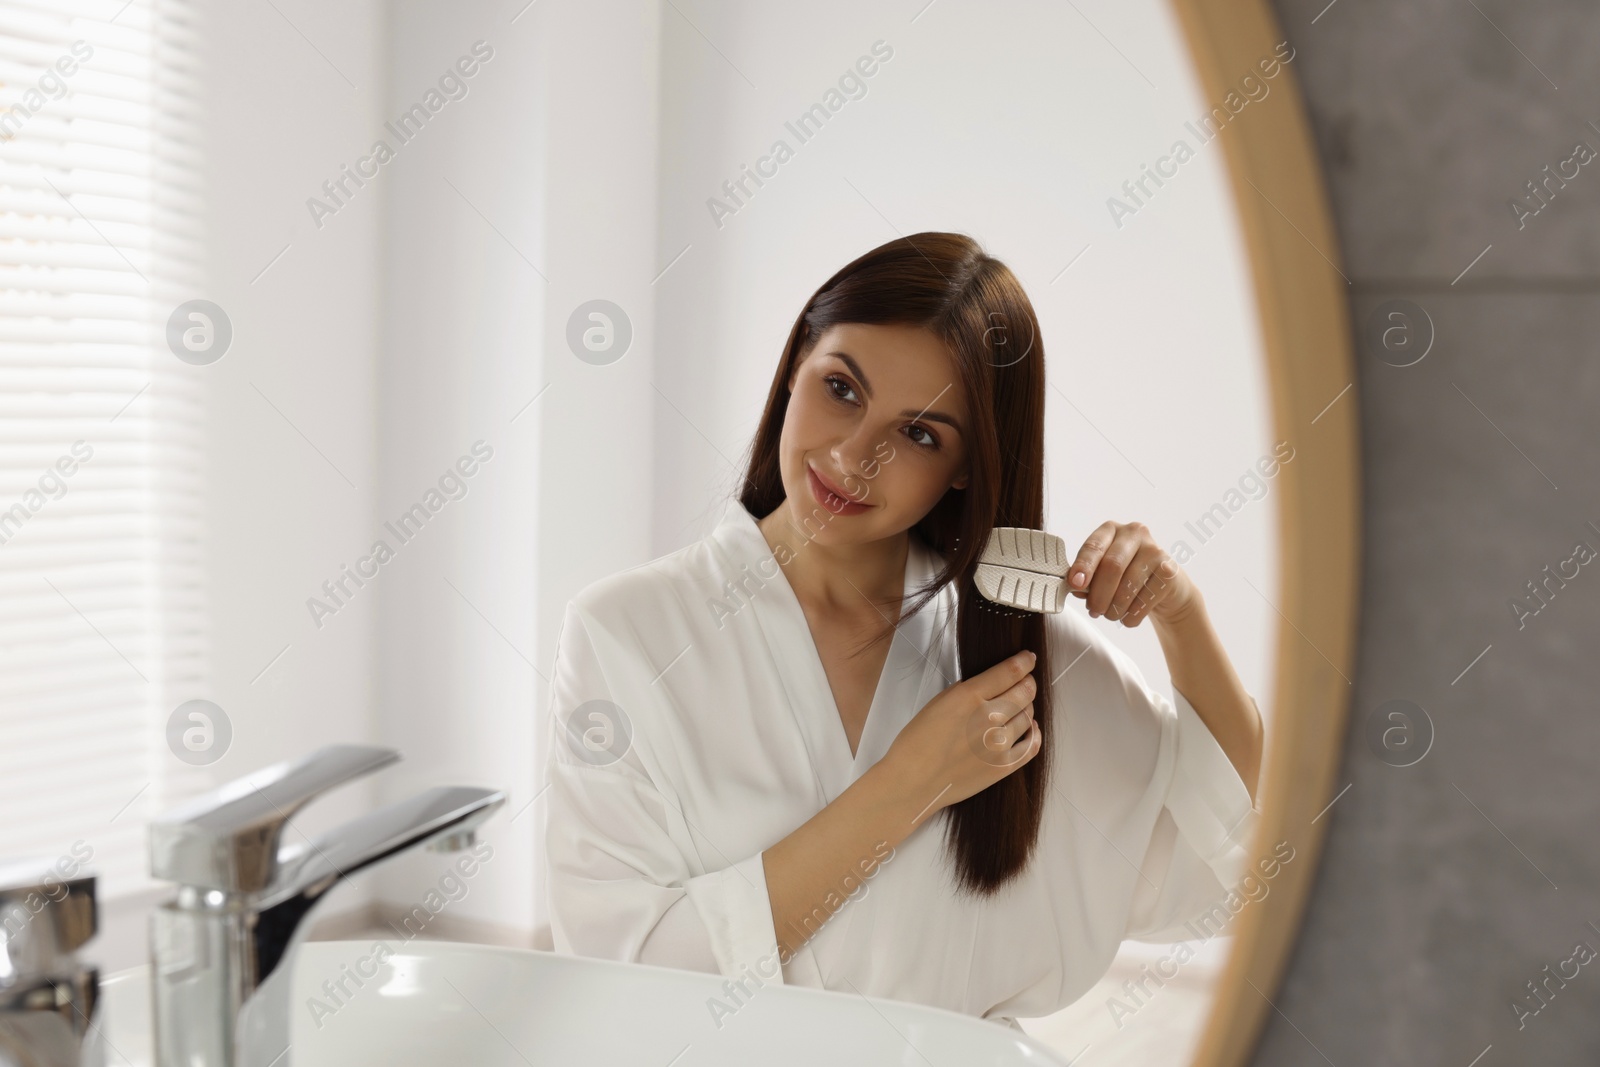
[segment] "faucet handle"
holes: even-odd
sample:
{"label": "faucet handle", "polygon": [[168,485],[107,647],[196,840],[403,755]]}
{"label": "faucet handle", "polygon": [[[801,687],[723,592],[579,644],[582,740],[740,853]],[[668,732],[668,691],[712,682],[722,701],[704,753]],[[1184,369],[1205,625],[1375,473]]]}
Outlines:
{"label": "faucet handle", "polygon": [[75,950],[94,937],[97,929],[96,879],[93,874],[62,875],[60,860],[34,859],[0,863],[0,985],[22,974],[47,974],[70,960]]}
{"label": "faucet handle", "polygon": [[154,877],[188,886],[232,893],[254,893],[267,889],[276,875],[280,840],[284,824],[305,804],[333,788],[396,762],[400,757],[396,750],[374,746],[340,744],[324,746],[304,757],[271,765],[195,798],[152,820],[148,833],[150,870]]}
{"label": "faucet handle", "polygon": [[95,935],[97,927],[95,875],[78,871],[84,859],[77,856],[79,842],[73,846],[71,858],[0,863],[0,1064],[23,1064],[47,1067],[99,1067],[106,1062],[98,968],[79,962],[75,951]]}

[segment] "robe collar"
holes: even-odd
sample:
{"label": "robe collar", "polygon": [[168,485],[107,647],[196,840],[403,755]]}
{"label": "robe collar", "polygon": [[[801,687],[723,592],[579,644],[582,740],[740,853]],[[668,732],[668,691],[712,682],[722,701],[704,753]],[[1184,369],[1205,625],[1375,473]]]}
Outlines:
{"label": "robe collar", "polygon": [[[933,697],[957,680],[954,658],[952,587],[946,586],[918,614],[898,624],[854,757],[804,612],[757,524],[756,518],[735,498],[710,536],[728,572],[724,577],[738,588],[771,654],[771,662],[789,697],[789,710],[807,746],[816,775],[822,805],[829,803],[884,755],[901,728]],[[907,556],[903,595],[911,599],[935,576],[943,563],[937,552],[912,533]],[[776,709],[749,709],[750,714],[776,713]]]}

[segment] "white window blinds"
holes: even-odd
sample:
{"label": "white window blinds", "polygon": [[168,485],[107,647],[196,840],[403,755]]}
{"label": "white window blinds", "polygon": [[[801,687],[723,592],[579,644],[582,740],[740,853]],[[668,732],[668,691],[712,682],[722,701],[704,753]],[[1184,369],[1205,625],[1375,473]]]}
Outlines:
{"label": "white window blinds", "polygon": [[147,886],[143,825],[148,816],[201,783],[165,749],[165,719],[182,699],[206,695],[202,539],[202,368],[182,364],[165,346],[165,322],[173,307],[203,294],[194,81],[194,5],[184,0],[0,0],[0,855],[66,855],[79,840],[89,846],[102,895],[115,896]]}

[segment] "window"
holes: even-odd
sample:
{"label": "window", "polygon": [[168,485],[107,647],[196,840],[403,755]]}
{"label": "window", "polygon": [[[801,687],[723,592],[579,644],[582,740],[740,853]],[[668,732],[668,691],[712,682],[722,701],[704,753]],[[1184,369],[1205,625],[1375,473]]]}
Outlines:
{"label": "window", "polygon": [[203,369],[179,361],[166,346],[166,320],[177,304],[200,295],[201,255],[194,74],[195,5],[187,0],[0,0],[0,431],[0,857],[65,855],[77,840],[89,844],[102,895],[115,896],[148,886],[143,827],[147,817],[206,783],[166,750],[165,721],[179,702],[203,694],[206,656],[203,552]]}

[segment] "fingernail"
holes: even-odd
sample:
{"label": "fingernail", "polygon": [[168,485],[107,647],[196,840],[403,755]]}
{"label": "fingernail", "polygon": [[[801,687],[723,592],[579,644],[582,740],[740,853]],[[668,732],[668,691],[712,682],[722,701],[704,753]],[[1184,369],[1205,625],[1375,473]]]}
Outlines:
{"label": "fingernail", "polygon": [[1087,576],[1083,571],[1079,570],[1074,572],[1070,580],[1072,586],[1080,588],[1086,584]]}

